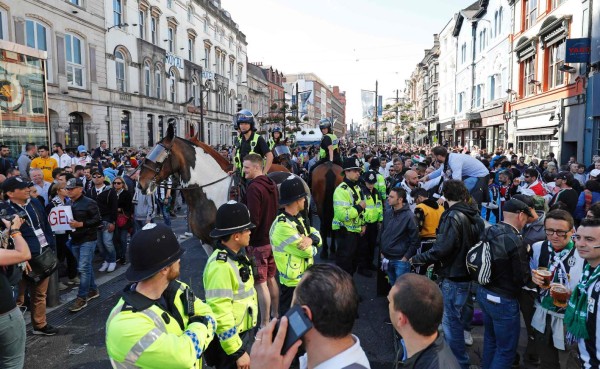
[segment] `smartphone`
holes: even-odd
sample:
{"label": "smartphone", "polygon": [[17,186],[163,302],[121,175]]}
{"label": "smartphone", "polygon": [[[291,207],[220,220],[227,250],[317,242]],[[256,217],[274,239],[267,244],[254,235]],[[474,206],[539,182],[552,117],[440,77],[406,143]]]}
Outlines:
{"label": "smartphone", "polygon": [[[294,305],[285,315],[288,319],[288,326],[284,342],[281,353],[282,356],[287,352],[292,345],[300,339],[314,326],[300,305]],[[280,322],[282,320],[278,320],[273,336],[273,340],[274,340],[278,331]]]}

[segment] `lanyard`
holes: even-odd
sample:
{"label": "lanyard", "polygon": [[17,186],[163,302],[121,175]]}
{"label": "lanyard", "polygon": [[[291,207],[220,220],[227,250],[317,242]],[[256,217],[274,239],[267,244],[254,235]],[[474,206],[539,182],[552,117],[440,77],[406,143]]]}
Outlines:
{"label": "lanyard", "polygon": [[17,211],[14,206],[15,205],[21,209],[23,211],[24,211],[28,218],[30,223],[34,229],[34,230],[43,228],[42,227],[37,212],[33,206],[32,204],[32,208],[33,209],[37,222],[38,226],[36,229],[27,209],[27,205],[31,204],[30,203],[26,204],[24,208],[19,205],[9,201],[10,206],[16,211]]}

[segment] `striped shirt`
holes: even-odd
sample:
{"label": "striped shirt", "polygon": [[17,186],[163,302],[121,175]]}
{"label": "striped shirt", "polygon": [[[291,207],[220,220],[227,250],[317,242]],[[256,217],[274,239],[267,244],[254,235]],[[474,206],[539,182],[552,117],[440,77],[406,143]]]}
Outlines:
{"label": "striped shirt", "polygon": [[582,367],[584,369],[593,369],[600,368],[600,332],[598,329],[600,326],[600,314],[598,314],[598,310],[600,307],[600,279],[590,286],[588,290],[588,304],[587,329],[590,337],[586,340],[580,339],[578,345]]}

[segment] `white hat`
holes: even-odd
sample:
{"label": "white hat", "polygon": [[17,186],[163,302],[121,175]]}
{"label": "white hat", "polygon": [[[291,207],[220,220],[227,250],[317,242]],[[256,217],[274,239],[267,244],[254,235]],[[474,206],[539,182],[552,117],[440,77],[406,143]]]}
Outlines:
{"label": "white hat", "polygon": [[590,172],[590,176],[593,177],[598,177],[600,174],[600,170],[598,169],[594,169]]}

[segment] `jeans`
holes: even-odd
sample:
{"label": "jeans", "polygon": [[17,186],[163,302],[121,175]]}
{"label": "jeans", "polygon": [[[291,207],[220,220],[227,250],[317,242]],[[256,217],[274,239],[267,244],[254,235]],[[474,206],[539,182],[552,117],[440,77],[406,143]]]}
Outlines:
{"label": "jeans", "polygon": [[96,284],[92,264],[94,256],[96,241],[91,241],[78,244],[72,242],[71,245],[73,253],[78,261],[78,268],[80,275],[80,283],[78,293],[78,297],[85,298],[86,300],[90,290],[97,290],[98,288]]}
{"label": "jeans", "polygon": [[444,279],[441,285],[444,307],[442,323],[444,333],[446,341],[450,347],[457,360],[463,369],[468,369],[470,364],[464,340],[464,325],[462,321],[463,309],[467,301],[469,295],[471,282],[456,282],[448,279]]}
{"label": "jeans", "polygon": [[113,242],[114,242],[116,253],[116,258],[124,261],[127,257],[127,241],[129,232],[128,227],[121,228],[115,227]]}
{"label": "jeans", "polygon": [[114,246],[113,239],[114,233],[108,231],[109,222],[103,220],[103,227],[97,231],[97,242],[100,253],[105,262],[112,263],[116,262],[116,251]]}
{"label": "jeans", "polygon": [[171,222],[169,210],[167,205],[164,204],[164,200],[160,200],[158,199],[157,198],[156,203],[158,206],[159,210],[162,215],[164,224],[168,226],[171,226]]}
{"label": "jeans", "polygon": [[482,369],[497,369],[510,368],[515,358],[520,332],[520,314],[518,300],[499,296],[499,295],[480,286],[477,295],[477,300],[483,312],[484,324],[484,339],[482,363]]}
{"label": "jeans", "polygon": [[0,316],[0,347],[2,348],[0,351],[0,368],[11,369],[21,369],[24,365],[26,338],[26,326],[23,315],[18,307],[16,307],[11,311]]}
{"label": "jeans", "polygon": [[411,267],[409,262],[398,260],[389,260],[387,272],[389,279],[390,284],[393,286],[397,278],[404,274],[409,273]]}

